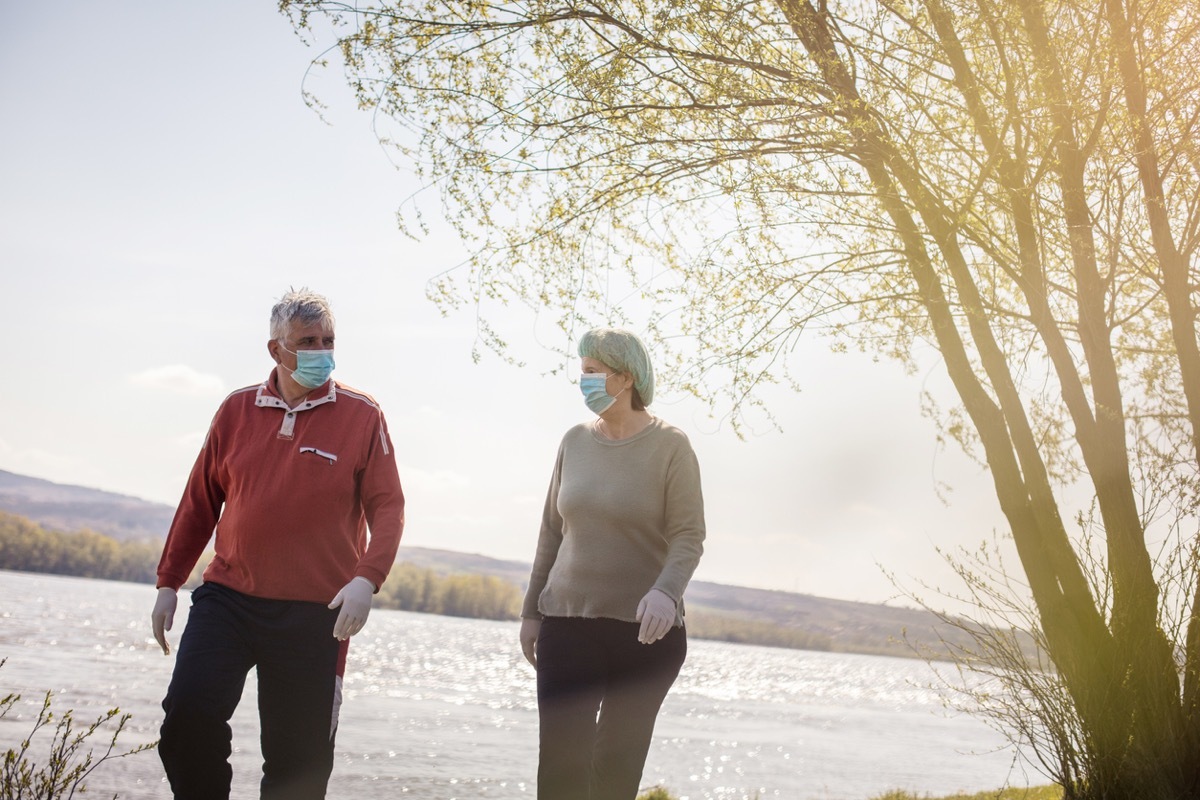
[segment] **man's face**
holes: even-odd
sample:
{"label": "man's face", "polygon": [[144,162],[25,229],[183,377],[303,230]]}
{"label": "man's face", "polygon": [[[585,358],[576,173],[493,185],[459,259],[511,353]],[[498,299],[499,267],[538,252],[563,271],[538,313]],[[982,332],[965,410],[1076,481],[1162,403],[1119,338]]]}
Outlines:
{"label": "man's face", "polygon": [[333,330],[325,325],[320,323],[305,325],[293,322],[289,327],[283,346],[275,340],[269,341],[269,350],[274,360],[290,373],[297,368],[297,358],[295,353],[301,350],[315,350],[334,349],[335,337]]}

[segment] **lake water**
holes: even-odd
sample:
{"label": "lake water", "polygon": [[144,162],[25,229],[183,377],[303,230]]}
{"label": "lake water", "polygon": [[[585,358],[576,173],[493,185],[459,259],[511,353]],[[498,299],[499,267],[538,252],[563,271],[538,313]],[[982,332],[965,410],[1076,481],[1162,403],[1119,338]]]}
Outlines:
{"label": "lake water", "polygon": [[[661,713],[643,777],[643,787],[662,785],[681,798],[723,800],[867,800],[895,788],[933,795],[1048,782],[1039,775],[1025,775],[1000,736],[976,718],[946,711],[931,668],[916,660],[784,650],[692,640],[688,660]],[[364,631],[352,640],[330,798],[381,798],[530,800],[535,797],[537,722],[534,675],[517,646],[517,624],[375,610]],[[16,745],[25,735],[47,689],[53,692],[55,710],[75,709],[75,719],[86,724],[114,705],[134,716],[118,744],[127,747],[157,739],[161,702],[174,660],[161,654],[148,629],[154,588],[131,584],[0,571],[0,659],[0,694],[22,693],[19,707],[0,723],[0,751]],[[83,797],[170,798],[156,753],[150,751],[101,766]],[[256,799],[260,761],[253,677],[233,723],[234,800]],[[175,645],[186,621],[186,591],[170,639]],[[34,739],[33,753],[49,745],[48,733]]]}

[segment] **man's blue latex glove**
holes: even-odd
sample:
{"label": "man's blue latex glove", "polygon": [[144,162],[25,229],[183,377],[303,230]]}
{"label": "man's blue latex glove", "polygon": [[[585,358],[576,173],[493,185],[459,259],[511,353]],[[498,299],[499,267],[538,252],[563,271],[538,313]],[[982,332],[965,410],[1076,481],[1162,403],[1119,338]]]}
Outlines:
{"label": "man's blue latex glove", "polygon": [[346,640],[361,630],[365,624],[371,608],[372,597],[376,588],[373,583],[358,575],[339,591],[328,607],[332,609],[340,607],[341,609],[334,626],[333,635],[337,640]]}
{"label": "man's blue latex glove", "polygon": [[662,638],[674,624],[676,616],[676,602],[660,589],[651,589],[642,599],[638,606],[636,618],[641,624],[638,638],[641,643],[650,644]]}

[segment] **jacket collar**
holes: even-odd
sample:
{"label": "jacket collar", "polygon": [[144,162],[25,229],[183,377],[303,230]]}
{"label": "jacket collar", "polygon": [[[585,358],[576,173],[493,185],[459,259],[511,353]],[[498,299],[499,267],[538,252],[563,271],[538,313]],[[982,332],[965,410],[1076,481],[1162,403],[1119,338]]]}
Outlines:
{"label": "jacket collar", "polygon": [[337,391],[336,382],[331,379],[323,386],[312,391],[307,397],[292,408],[276,393],[272,384],[273,374],[259,386],[256,392],[255,405],[259,408],[277,408],[284,412],[281,426],[277,434],[278,438],[293,439],[296,418],[298,414],[326,403],[336,402]]}

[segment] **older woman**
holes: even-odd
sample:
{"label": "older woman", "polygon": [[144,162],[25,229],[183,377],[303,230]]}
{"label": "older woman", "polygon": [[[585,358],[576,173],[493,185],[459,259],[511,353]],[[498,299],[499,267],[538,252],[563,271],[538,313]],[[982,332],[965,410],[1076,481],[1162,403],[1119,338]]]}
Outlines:
{"label": "older woman", "polygon": [[698,462],[685,434],[648,412],[655,380],[646,347],[636,335],[625,330],[597,329],[586,333],[579,343],[582,371],[580,383],[586,405],[598,417],[569,429],[561,442],[548,492],[528,592],[523,606],[520,639],[525,657],[536,667],[540,724],[538,800],[635,800],[658,711],[683,662],[687,647],[683,621],[683,594],[701,555],[705,529]]}

